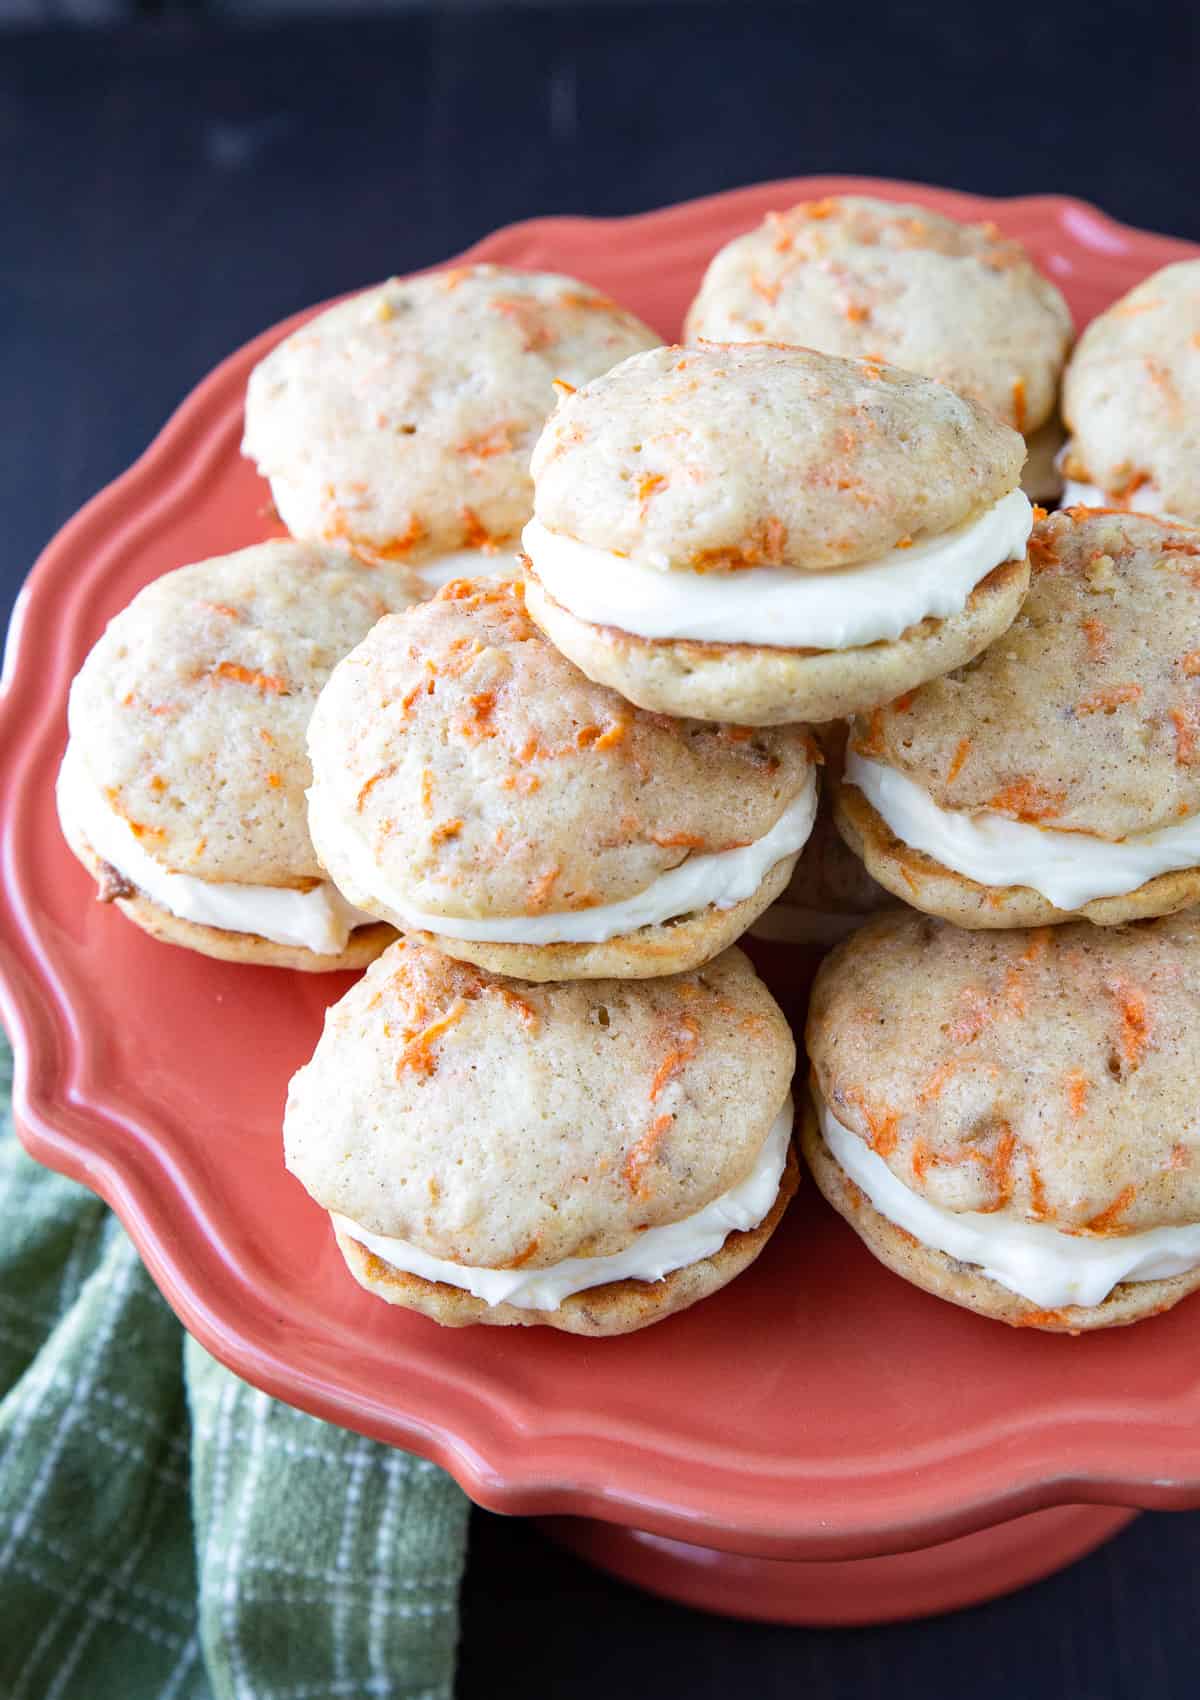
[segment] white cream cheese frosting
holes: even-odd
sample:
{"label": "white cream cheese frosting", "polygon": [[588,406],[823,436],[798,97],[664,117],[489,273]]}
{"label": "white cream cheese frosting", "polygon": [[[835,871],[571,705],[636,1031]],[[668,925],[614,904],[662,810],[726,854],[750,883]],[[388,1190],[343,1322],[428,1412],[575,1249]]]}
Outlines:
{"label": "white cream cheese frosting", "polygon": [[822,1135],[834,1158],[879,1214],[927,1246],[981,1269],[984,1275],[1044,1310],[1073,1305],[1092,1307],[1100,1305],[1118,1283],[1164,1279],[1190,1271],[1200,1264],[1200,1224],[1164,1227],[1127,1234],[1097,1235],[1063,1233],[1048,1224],[1015,1220],[999,1213],[953,1212],[922,1199],[897,1178],[884,1160],[838,1120],[815,1093]]}
{"label": "white cream cheese frosting", "polygon": [[928,617],[945,618],[960,614],[978,583],[1002,563],[1023,557],[1033,522],[1029,499],[1018,488],[1002,498],[978,518],[942,535],[893,550],[873,562],[821,572],[780,566],[705,573],[671,568],[665,558],[634,559],[578,542],[531,520],[523,532],[524,547],[544,591],[571,614],[593,625],[610,626],[649,640],[683,640],[836,651],[894,639]]}
{"label": "white cream cheese frosting", "polygon": [[460,1288],[491,1305],[506,1303],[522,1309],[555,1310],[570,1295],[622,1279],[656,1282],[675,1270],[700,1261],[718,1251],[730,1233],[757,1228],[774,1206],[787,1159],[793,1123],[793,1103],[789,1096],[771,1128],[751,1171],[739,1184],[691,1216],[677,1222],[645,1230],[626,1250],[606,1256],[569,1258],[545,1268],[494,1269],[478,1268],[434,1258],[406,1241],[370,1233],[343,1216],[330,1212],[336,1226],[392,1267],[424,1279]]}
{"label": "white cream cheese frosting", "polygon": [[498,576],[510,574],[514,569],[514,555],[512,547],[500,547],[491,552],[479,549],[467,549],[436,556],[414,563],[411,570],[432,593],[454,579]]}
{"label": "white cream cheese frosting", "polygon": [[1059,504],[1063,507],[1083,506],[1146,514],[1171,522],[1185,525],[1191,523],[1168,513],[1161,496],[1152,485],[1143,485],[1128,496],[1119,498],[1091,484],[1076,481],[1066,478]]}
{"label": "white cream cheese frosting", "polygon": [[738,849],[688,857],[630,898],[578,911],[497,918],[461,918],[421,911],[398,893],[381,889],[380,871],[360,837],[324,799],[322,788],[315,784],[308,792],[312,833],[327,865],[335,865],[345,886],[364,902],[375,900],[403,919],[405,927],[469,941],[542,945],[564,942],[602,942],[709,907],[729,909],[752,895],[777,862],[800,851],[809,836],[817,808],[816,774],[810,769],[802,792],[763,837]]}
{"label": "white cream cheese frosting", "polygon": [[57,791],[60,815],[76,826],[94,852],[154,903],[182,920],[227,931],[251,934],[285,946],[299,946],[320,955],[338,955],[345,949],[349,934],[357,926],[375,923],[377,918],[353,907],[329,881],[305,890],[210,881],[164,869],[146,850],[126,820],[114,812],[69,748],[59,772]]}
{"label": "white cream cheese frosting", "polygon": [[1125,894],[1166,873],[1200,865],[1200,814],[1158,830],[1111,841],[1084,833],[1052,830],[984,811],[971,813],[944,810],[928,793],[896,769],[848,749],[844,778],[856,786],[900,840],[975,882],[990,887],[1024,886],[1036,891],[1061,910],[1075,910],[1094,899]]}

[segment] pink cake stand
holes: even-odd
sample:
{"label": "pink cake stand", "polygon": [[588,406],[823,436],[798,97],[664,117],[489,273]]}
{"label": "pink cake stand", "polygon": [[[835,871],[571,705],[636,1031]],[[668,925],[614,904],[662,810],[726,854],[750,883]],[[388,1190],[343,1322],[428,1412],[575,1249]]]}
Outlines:
{"label": "pink cake stand", "polygon": [[[246,375],[296,319],[233,354],[189,397],[140,461],[65,527],[36,566],[14,615],[0,715],[0,824],[6,904],[0,932],[3,1010],[18,1052],[15,1109],[22,1138],[36,1158],[90,1186],[116,1209],[172,1307],[206,1347],[251,1382],[312,1413],[437,1460],[485,1507],[548,1518],[558,1539],[633,1582],[710,1609],[788,1622],[853,1624],[945,1610],[1017,1587],[1083,1554],[1144,1507],[1200,1504],[1200,1341],[1189,1305],[1136,1328],[1075,1340],[1011,1331],[923,1296],[875,1263],[808,1185],[755,1268],[714,1299],[645,1333],[597,1343],[540,1330],[446,1329],[374,1301],[349,1279],[322,1213],[282,1168],[279,1126],[287,1078],[312,1052],[324,1009],[349,980],[226,965],[156,944],[102,905],[60,839],[52,798],[70,680],[106,622],[147,581],[170,568],[269,535],[267,490],[238,452]],[[1080,323],[1151,270],[1195,251],[1180,242],[1120,227],[1089,206],[1055,196],[996,201],[898,183],[819,178],[762,186],[625,220],[543,219],[497,232],[465,257],[571,272],[608,290],[671,337],[714,249],[777,205],[848,190],[914,199],[961,218],[989,218],[1024,242],[1066,293]],[[761,968],[797,1020],[812,964],[800,951],[754,946]]]}

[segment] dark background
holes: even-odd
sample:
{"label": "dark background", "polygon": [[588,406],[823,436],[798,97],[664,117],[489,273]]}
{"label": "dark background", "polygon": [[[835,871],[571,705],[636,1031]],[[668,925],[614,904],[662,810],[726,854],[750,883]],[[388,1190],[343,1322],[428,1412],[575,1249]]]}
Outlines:
{"label": "dark background", "polygon": [[[40,547],[77,506],[133,460],[189,388],[222,356],[276,319],[323,297],[443,258],[502,223],[547,212],[623,214],[750,181],[815,172],[858,172],[929,181],[992,194],[1065,191],[1093,200],[1122,220],[1200,239],[1198,8],[1190,4],[973,7],[898,2],[887,8],[681,0],[650,5],[400,6],[383,17],[346,4],[333,16],[286,16],[283,5],[120,4],[120,0],[0,0],[0,100],[0,622]],[[558,1552],[532,1527],[477,1515],[464,1596],[461,1700],[542,1693],[558,1698],[812,1696],[814,1700],[965,1696],[970,1700],[1170,1700],[1197,1695],[1200,1514],[1147,1516],[1091,1559],[1021,1595],[941,1621],[864,1631],[813,1632],[725,1623],[639,1596]],[[60,20],[110,20],[101,27],[20,28]]]}

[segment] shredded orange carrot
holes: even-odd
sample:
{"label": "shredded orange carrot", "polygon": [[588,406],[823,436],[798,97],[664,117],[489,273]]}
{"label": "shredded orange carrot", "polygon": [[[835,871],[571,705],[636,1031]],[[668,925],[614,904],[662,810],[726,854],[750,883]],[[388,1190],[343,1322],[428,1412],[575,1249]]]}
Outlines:
{"label": "shredded orange carrot", "polygon": [[287,680],[281,676],[264,674],[250,669],[236,663],[226,661],[218,664],[211,672],[209,678],[252,685],[264,694],[282,695],[287,694],[289,689]]}
{"label": "shredded orange carrot", "polygon": [[1141,686],[1132,682],[1099,690],[1081,700],[1076,706],[1076,713],[1080,715],[1089,715],[1096,712],[1111,714],[1122,705],[1138,701],[1143,694]]}
{"label": "shredded orange carrot", "polygon": [[1026,385],[1023,378],[1019,377],[1013,380],[1011,388],[1013,413],[1015,428],[1020,432],[1024,432],[1027,413]]}
{"label": "shredded orange carrot", "polygon": [[1054,935],[1053,929],[1049,927],[1043,927],[1035,930],[1030,934],[1028,944],[1022,955],[1022,960],[1027,963],[1036,963],[1047,951],[1053,941]]}
{"label": "shredded orange carrot", "polygon": [[916,694],[915,690],[909,690],[896,699],[891,705],[892,709],[897,712],[906,712],[910,709]]}
{"label": "shredded orange carrot", "polygon": [[653,833],[649,835],[651,842],[662,848],[673,848],[677,847],[693,849],[703,849],[706,841],[700,836],[683,832],[678,832],[673,834],[665,834]]}
{"label": "shredded orange carrot", "polygon": [[913,1174],[918,1183],[923,1182],[928,1168],[935,1159],[927,1143],[921,1138],[917,1138],[913,1143],[910,1160]]}
{"label": "shredded orange carrot", "polygon": [[467,999],[459,996],[448,1010],[407,1040],[400,1052],[396,1065],[396,1075],[398,1079],[406,1069],[426,1078],[436,1071],[437,1061],[432,1049],[433,1043],[461,1019],[467,1008]]}
{"label": "shredded orange carrot", "polygon": [[396,770],[397,764],[392,763],[381,768],[367,780],[359,790],[356,800],[356,811],[361,812],[367,798],[376,785],[393,774]]}
{"label": "shredded orange carrot", "polygon": [[864,323],[870,316],[870,308],[864,304],[851,302],[844,309],[844,316],[852,323]]}
{"label": "shredded orange carrot", "polygon": [[430,835],[430,844],[435,847],[446,841],[456,838],[460,835],[464,822],[460,817],[446,821],[434,828]]}
{"label": "shredded orange carrot", "polygon": [[1173,1147],[1168,1160],[1165,1166],[1170,1170],[1181,1170],[1189,1165],[1189,1152],[1187,1146],[1182,1143],[1177,1143]]}
{"label": "shredded orange carrot", "polygon": [[645,518],[650,498],[659,490],[667,486],[668,480],[665,475],[658,473],[645,475],[639,482],[637,488],[637,499],[641,505],[641,518]]}
{"label": "shredded orange carrot", "polygon": [[1118,978],[1109,984],[1108,990],[1115,1000],[1120,1021],[1119,1035],[1123,1059],[1128,1068],[1135,1069],[1139,1066],[1148,1043],[1151,1029],[1151,1020],[1144,991],[1125,978]]}
{"label": "shredded orange carrot", "polygon": [[773,282],[763,277],[756,269],[751,275],[750,284],[755,293],[770,305],[774,305],[777,301],[781,290],[781,284],[777,281]]}
{"label": "shredded orange carrot", "polygon": [[1198,758],[1197,715],[1190,705],[1171,708],[1170,715],[1175,730],[1176,752],[1176,761],[1179,765],[1188,766],[1195,764]]}
{"label": "shredded orange carrot", "polygon": [[551,893],[561,871],[556,864],[538,878],[530,883],[528,900],[526,906],[527,912],[532,914],[544,909],[550,898]]}
{"label": "shredded orange carrot", "polygon": [[492,425],[486,430],[466,439],[458,445],[456,452],[479,459],[487,459],[514,450],[513,433],[521,428],[519,421],[503,420]]}
{"label": "shredded orange carrot", "polygon": [[536,1030],[539,1024],[539,1016],[533,1006],[522,997],[505,985],[498,983],[495,988],[506,1006],[516,1011],[524,1025],[532,1031]]}
{"label": "shredded orange carrot", "polygon": [[552,382],[552,386],[560,400],[568,396],[576,393],[576,388],[564,379],[555,378]]}
{"label": "shredded orange carrot", "polygon": [[515,775],[508,775],[500,781],[501,788],[507,791],[514,791],[522,795],[530,795],[541,787],[541,778],[536,774],[529,771]]}
{"label": "shredded orange carrot", "polygon": [[989,798],[988,807],[997,812],[1013,814],[1020,820],[1036,822],[1043,819],[1052,818],[1060,813],[1065,799],[1065,793],[1044,787],[1029,779],[1019,779]]}
{"label": "shredded orange carrot", "polygon": [[1006,972],[1004,989],[1006,1006],[1015,1015],[1022,1018],[1027,1012],[1027,994],[1021,968],[1011,965]]}
{"label": "shredded orange carrot", "polygon": [[463,529],[463,541],[466,547],[478,549],[487,554],[496,554],[500,543],[487,530],[474,510],[466,505],[460,510],[460,518]]}
{"label": "shredded orange carrot", "polygon": [[1087,1076],[1081,1069],[1074,1069],[1065,1076],[1068,1106],[1072,1118],[1079,1119],[1084,1112],[1089,1091],[1089,1081]]}
{"label": "shredded orange carrot", "polygon": [[972,741],[970,737],[963,736],[957,745],[947,773],[947,784],[953,784],[959,776],[972,748]]}
{"label": "shredded orange carrot", "polygon": [[1043,537],[1038,536],[1035,530],[1028,539],[1027,550],[1034,571],[1043,571],[1060,564],[1060,557],[1055,551],[1052,543]]}
{"label": "shredded orange carrot", "polygon": [[659,1066],[653,1078],[649,1092],[649,1101],[653,1104],[696,1052],[699,1036],[699,1026],[691,1016],[686,1014],[680,1018],[671,1048]]}
{"label": "shredded orange carrot", "polygon": [[651,1195],[652,1189],[647,1185],[645,1172],[654,1157],[655,1151],[662,1138],[672,1125],[674,1117],[670,1114],[661,1114],[652,1123],[647,1133],[628,1152],[622,1172],[626,1186],[636,1197],[646,1198]]}
{"label": "shredded orange carrot", "polygon": [[1110,635],[1108,627],[1099,619],[1093,616],[1083,619],[1082,626],[1086,639],[1089,659],[1100,660],[1105,656],[1109,645]]}
{"label": "shredded orange carrot", "polygon": [[420,802],[423,814],[428,818],[432,813],[433,775],[431,768],[424,768],[422,771],[420,787]]}
{"label": "shredded orange carrot", "polygon": [[201,606],[218,615],[236,621],[241,620],[242,616],[240,611],[236,608],[226,604],[204,602]]}
{"label": "shredded orange carrot", "polygon": [[582,728],[577,735],[577,743],[582,748],[588,747],[600,751],[615,747],[625,739],[629,729],[629,721],[619,717],[611,720],[602,732],[598,727],[589,726]]}
{"label": "shredded orange carrot", "polygon": [[985,1205],[980,1207],[981,1213],[992,1213],[1003,1208],[1011,1199],[1014,1188],[1012,1173],[1012,1163],[1017,1143],[1015,1135],[1008,1123],[1002,1123],[1000,1136],[990,1157],[985,1164],[996,1195]]}
{"label": "shredded orange carrot", "polygon": [[529,297],[496,297],[489,304],[491,309],[511,319],[521,337],[524,351],[530,352],[550,346],[558,339],[547,324],[541,304]]}
{"label": "shredded orange carrot", "polygon": [[274,789],[280,788],[282,784],[282,778],[278,772],[269,772],[266,776],[268,786]]}
{"label": "shredded orange carrot", "polygon": [[507,1269],[518,1269],[524,1266],[535,1254],[540,1242],[536,1234],[522,1249],[519,1253],[505,1263],[498,1266]]}
{"label": "shredded orange carrot", "polygon": [[979,986],[966,986],[960,992],[960,1002],[964,1007],[963,1014],[948,1028],[949,1038],[962,1045],[973,1043],[993,1019],[995,1012],[991,1001]]}
{"label": "shredded orange carrot", "polygon": [[496,705],[496,697],[493,691],[472,694],[469,701],[471,711],[470,718],[466,720],[461,728],[469,738],[482,740],[495,737],[498,733],[493,719]]}
{"label": "shredded orange carrot", "polygon": [[[1030,1308],[1012,1319],[1011,1325],[1020,1328],[1028,1327],[1043,1328],[1058,1324],[1064,1320],[1066,1313],[1065,1309],[1042,1309]],[[1078,1329],[1069,1331],[1074,1334],[1079,1333]]]}
{"label": "shredded orange carrot", "polygon": [[1187,653],[1181,659],[1180,666],[1184,677],[1195,677],[1200,676],[1200,648]]}
{"label": "shredded orange carrot", "polygon": [[1122,1189],[1108,1206],[1089,1219],[1085,1226],[1089,1231],[1102,1231],[1113,1225],[1134,1200],[1138,1189],[1132,1182]]}
{"label": "shredded orange carrot", "polygon": [[898,1113],[886,1107],[879,1111],[869,1104],[864,1093],[858,1088],[848,1088],[845,1093],[846,1100],[860,1108],[867,1122],[872,1149],[885,1158],[894,1151],[898,1140]]}
{"label": "shredded orange carrot", "polygon": [[1043,1221],[1054,1217],[1057,1213],[1048,1202],[1041,1174],[1031,1157],[1027,1163],[1029,1177],[1031,1209],[1035,1219]]}
{"label": "shredded orange carrot", "polygon": [[917,1096],[917,1102],[923,1106],[935,1101],[940,1097],[946,1084],[959,1067],[959,1058],[950,1058],[937,1067],[922,1087]]}
{"label": "shredded orange carrot", "polygon": [[411,553],[412,549],[427,536],[427,527],[419,515],[410,516],[405,531],[386,543],[379,544],[356,533],[342,509],[334,506],[330,520],[323,533],[325,541],[345,541],[359,558],[371,565],[402,559]]}

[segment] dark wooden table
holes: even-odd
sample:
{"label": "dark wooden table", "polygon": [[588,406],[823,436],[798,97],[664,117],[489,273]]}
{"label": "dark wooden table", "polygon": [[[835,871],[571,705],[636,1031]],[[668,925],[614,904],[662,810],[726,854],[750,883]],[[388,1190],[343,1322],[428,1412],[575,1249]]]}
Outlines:
{"label": "dark wooden table", "polygon": [[[441,258],[505,221],[546,212],[624,213],[759,179],[822,171],[868,172],[997,193],[1061,190],[1091,198],[1122,219],[1200,239],[1196,127],[1199,13],[1192,5],[957,9],[896,0],[889,9],[675,2],[646,8],[611,5],[407,13],[269,25],[153,25],[107,35],[0,35],[0,588],[5,613],[37,551],[61,522],[136,456],[178,400],[225,353],[268,324],[311,301]],[[1086,1562],[1018,1596],[941,1621],[848,1633],[774,1629],[711,1619],[640,1596],[564,1556],[528,1525],[477,1515],[464,1597],[461,1700],[542,1693],[560,1700],[646,1696],[917,1700],[940,1694],[974,1700],[1194,1700],[1200,1571],[1200,1513],[1146,1516]]]}

